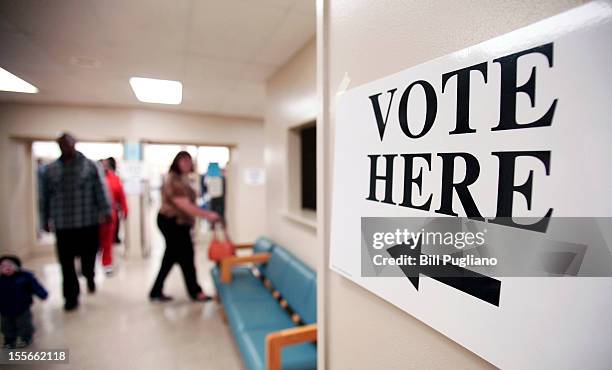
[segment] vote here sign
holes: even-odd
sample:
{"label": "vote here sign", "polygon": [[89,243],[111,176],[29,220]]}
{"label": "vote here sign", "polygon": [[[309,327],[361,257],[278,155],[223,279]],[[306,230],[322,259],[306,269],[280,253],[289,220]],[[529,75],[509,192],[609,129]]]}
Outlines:
{"label": "vote here sign", "polygon": [[[330,268],[429,325],[501,368],[603,368],[612,363],[612,351],[606,349],[612,338],[612,291],[610,250],[612,221],[612,5],[608,2],[593,2],[486,42],[422,64],[344,92],[338,97],[335,120]],[[439,245],[460,241],[461,249],[434,255],[424,243],[431,234]],[[501,263],[507,275],[495,274],[490,263]],[[456,219],[450,231],[436,219]],[[466,234],[478,249],[464,250]]]}

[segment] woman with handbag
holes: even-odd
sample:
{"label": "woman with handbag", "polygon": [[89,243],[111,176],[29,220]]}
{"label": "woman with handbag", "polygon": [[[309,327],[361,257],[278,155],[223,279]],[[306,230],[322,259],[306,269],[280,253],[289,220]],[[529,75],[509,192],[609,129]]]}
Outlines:
{"label": "woman with handbag", "polygon": [[193,300],[203,302],[212,299],[205,294],[198,283],[194,261],[194,248],[191,236],[191,229],[195,222],[196,217],[202,218],[214,223],[219,220],[219,215],[214,212],[204,210],[195,205],[196,193],[189,184],[188,174],[193,172],[193,164],[191,156],[187,151],[181,151],[175,156],[161,190],[162,203],[157,219],[157,223],[166,241],[166,247],[161,266],[157,277],[149,295],[151,300],[168,301],[172,298],[163,294],[163,284],[173,265],[177,262],[181,267],[188,293]]}

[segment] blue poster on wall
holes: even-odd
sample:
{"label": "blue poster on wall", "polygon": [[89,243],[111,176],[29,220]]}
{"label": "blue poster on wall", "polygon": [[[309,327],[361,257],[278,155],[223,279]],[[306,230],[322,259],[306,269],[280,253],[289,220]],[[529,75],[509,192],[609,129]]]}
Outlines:
{"label": "blue poster on wall", "polygon": [[135,141],[129,141],[131,142],[126,142],[124,145],[124,159],[127,160],[141,160],[141,145],[139,142]]}

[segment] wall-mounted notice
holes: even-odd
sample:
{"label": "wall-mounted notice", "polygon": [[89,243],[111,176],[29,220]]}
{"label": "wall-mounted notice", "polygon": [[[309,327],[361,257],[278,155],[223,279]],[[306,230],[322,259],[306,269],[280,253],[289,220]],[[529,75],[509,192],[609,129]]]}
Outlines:
{"label": "wall-mounted notice", "polygon": [[244,170],[244,180],[247,185],[257,186],[262,185],[265,183],[265,172],[263,168],[248,168]]}
{"label": "wall-mounted notice", "polygon": [[612,117],[612,3],[593,2],[522,29],[344,92],[337,102],[330,263],[331,269],[426,323],[497,366],[506,369],[603,369],[612,365],[612,253]]}
{"label": "wall-mounted notice", "polygon": [[123,162],[121,169],[121,177],[123,181],[124,190],[127,195],[140,195],[143,190],[143,186],[142,181],[145,177],[146,173],[146,169],[143,162],[138,160],[127,160]]}

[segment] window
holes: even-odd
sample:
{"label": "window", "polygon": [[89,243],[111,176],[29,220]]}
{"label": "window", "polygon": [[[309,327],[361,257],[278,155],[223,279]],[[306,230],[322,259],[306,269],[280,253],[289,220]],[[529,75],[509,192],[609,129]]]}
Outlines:
{"label": "window", "polygon": [[317,158],[316,149],[316,122],[312,121],[296,126],[290,127],[287,132],[287,191],[288,189],[287,208],[282,213],[289,219],[305,226],[316,230],[317,224],[317,188],[317,171],[316,162]]}
{"label": "window", "polygon": [[316,189],[317,180],[316,167],[316,125],[312,125],[301,128],[299,133],[300,139],[300,157],[301,199],[301,208],[303,209],[316,211],[317,198]]}
{"label": "window", "polygon": [[[88,158],[95,161],[96,160],[104,159],[112,156],[119,160],[123,159],[123,144],[116,142],[76,142],[76,149],[84,154]],[[57,159],[61,154],[59,147],[55,141],[34,141],[32,145],[33,155],[36,158],[40,158],[49,161]]]}

